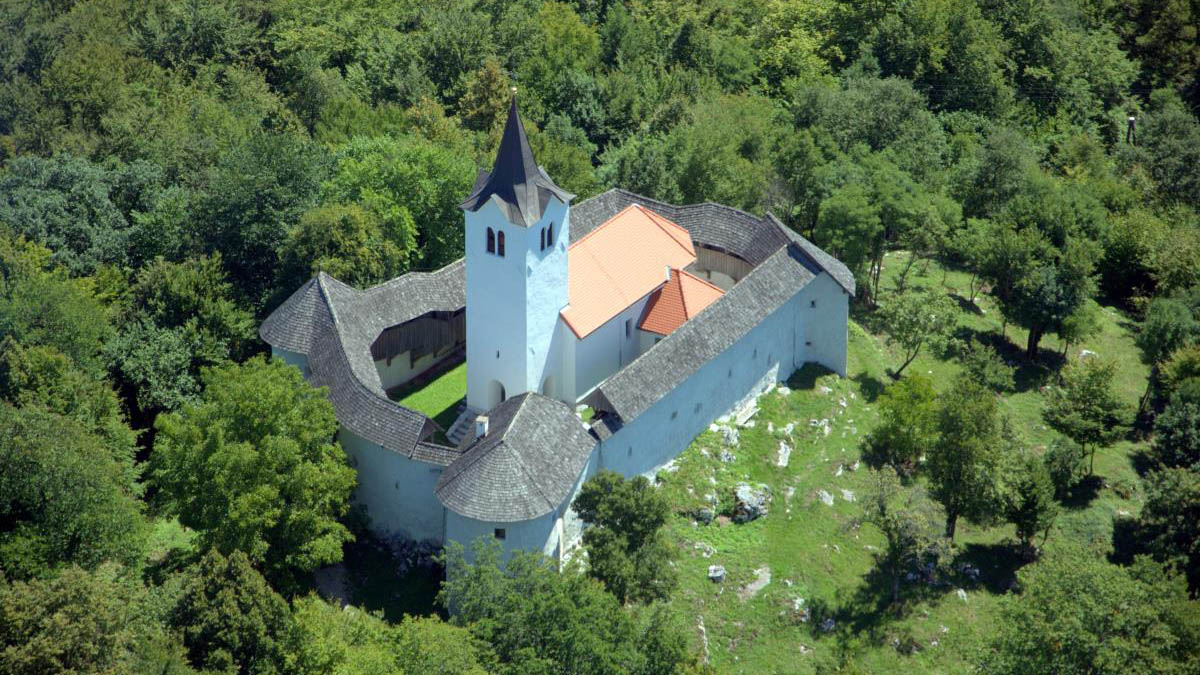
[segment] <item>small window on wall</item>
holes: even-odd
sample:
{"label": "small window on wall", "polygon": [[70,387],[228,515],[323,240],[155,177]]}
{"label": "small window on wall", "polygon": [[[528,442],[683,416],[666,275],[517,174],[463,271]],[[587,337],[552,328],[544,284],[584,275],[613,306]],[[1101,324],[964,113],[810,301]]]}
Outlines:
{"label": "small window on wall", "polygon": [[546,231],[544,228],[540,233],[540,250],[544,251],[546,247]]}
{"label": "small window on wall", "polygon": [[551,222],[546,230],[546,234],[545,247],[552,247],[554,242],[554,224],[555,223]]}
{"label": "small window on wall", "polygon": [[497,238],[497,254],[501,257],[505,257],[505,234],[503,231],[499,231]]}
{"label": "small window on wall", "polygon": [[506,537],[506,528],[494,528],[494,538],[500,540],[504,540]]}
{"label": "small window on wall", "polygon": [[625,330],[625,336],[627,339],[631,337],[632,331],[632,319],[626,319],[624,326]]}
{"label": "small window on wall", "polygon": [[496,251],[496,239],[494,230],[489,227],[486,232],[486,252],[494,254]]}
{"label": "small window on wall", "polygon": [[817,304],[817,303],[815,299],[810,301],[810,306],[811,308],[815,308]]}

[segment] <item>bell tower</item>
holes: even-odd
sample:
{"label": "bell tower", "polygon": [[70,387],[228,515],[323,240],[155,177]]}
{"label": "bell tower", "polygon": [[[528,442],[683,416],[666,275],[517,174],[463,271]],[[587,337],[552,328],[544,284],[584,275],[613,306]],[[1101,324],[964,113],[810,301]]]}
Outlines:
{"label": "bell tower", "polygon": [[562,337],[559,326],[559,313],[568,303],[567,252],[571,193],[557,186],[535,160],[519,115],[514,94],[492,172],[480,171],[471,195],[461,204],[465,217],[467,404],[476,411],[485,412],[506,399],[529,391],[555,396],[556,383],[562,383]]}

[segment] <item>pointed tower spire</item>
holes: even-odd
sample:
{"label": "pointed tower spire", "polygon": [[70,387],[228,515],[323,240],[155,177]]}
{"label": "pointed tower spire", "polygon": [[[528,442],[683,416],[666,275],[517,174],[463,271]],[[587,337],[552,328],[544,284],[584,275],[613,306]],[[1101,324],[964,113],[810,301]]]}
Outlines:
{"label": "pointed tower spire", "polygon": [[529,227],[538,222],[551,195],[568,204],[574,195],[557,186],[536,162],[529,144],[518,110],[515,89],[492,173],[481,172],[473,192],[461,205],[464,210],[476,211],[494,196],[499,200],[512,223]]}

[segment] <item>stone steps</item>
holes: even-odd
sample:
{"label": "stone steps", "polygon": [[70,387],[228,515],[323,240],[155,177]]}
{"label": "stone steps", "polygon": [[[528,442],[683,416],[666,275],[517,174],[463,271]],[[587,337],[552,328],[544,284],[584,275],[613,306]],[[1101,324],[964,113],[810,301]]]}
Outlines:
{"label": "stone steps", "polygon": [[464,401],[460,406],[458,415],[455,421],[447,431],[446,436],[452,445],[456,447],[460,446],[464,438],[473,432],[473,424],[477,413],[470,409]]}

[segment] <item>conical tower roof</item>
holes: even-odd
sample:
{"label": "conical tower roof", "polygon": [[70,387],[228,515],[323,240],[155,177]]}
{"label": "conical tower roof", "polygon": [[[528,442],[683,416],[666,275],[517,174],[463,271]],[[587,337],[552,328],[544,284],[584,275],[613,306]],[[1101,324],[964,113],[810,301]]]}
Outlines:
{"label": "conical tower roof", "polygon": [[475,212],[494,196],[500,201],[508,216],[509,220],[515,224],[529,227],[540,221],[551,194],[566,204],[575,196],[556,185],[534,159],[517,107],[516,98],[514,94],[493,170],[490,174],[481,172],[473,192],[460,206],[465,210]]}

